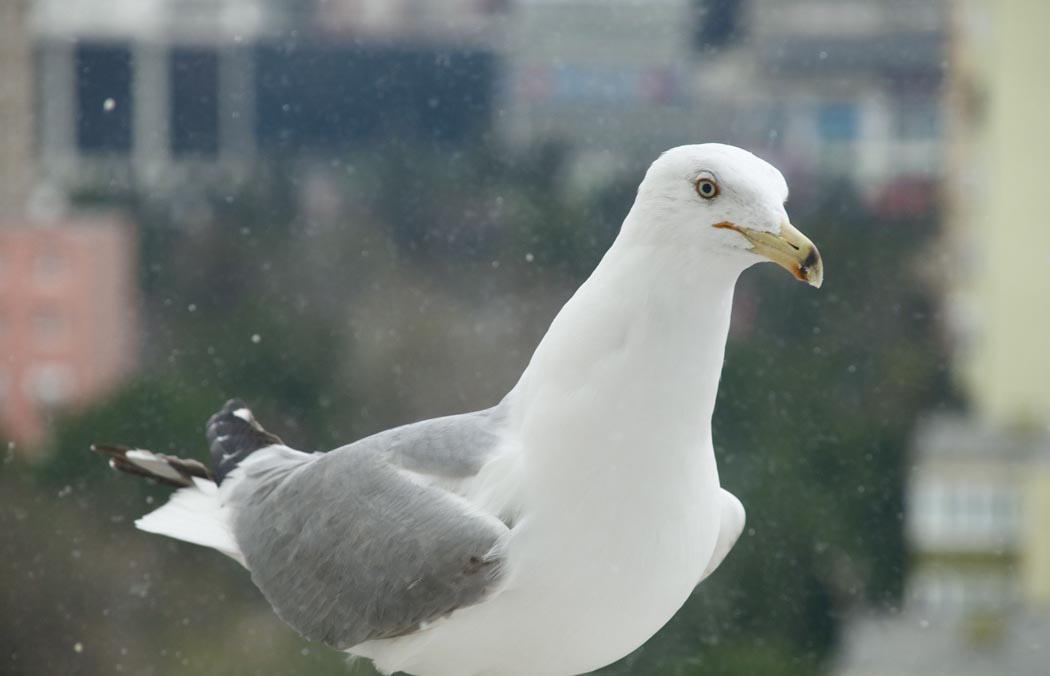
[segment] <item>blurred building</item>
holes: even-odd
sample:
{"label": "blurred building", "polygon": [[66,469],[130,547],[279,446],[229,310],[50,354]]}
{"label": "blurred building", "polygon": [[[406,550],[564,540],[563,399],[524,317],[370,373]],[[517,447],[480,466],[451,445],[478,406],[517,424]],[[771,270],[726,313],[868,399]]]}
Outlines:
{"label": "blurred building", "polygon": [[322,3],[285,0],[77,0],[35,0],[32,24],[37,53],[40,155],[44,176],[67,193],[115,189],[169,191],[183,184],[244,176],[259,151],[274,154],[346,154],[378,140],[408,143],[479,138],[489,130],[496,73],[493,36],[503,3],[448,0],[432,3],[374,0],[330,0]]}
{"label": "blurred building", "polygon": [[976,418],[943,417],[931,420],[921,428],[916,439],[916,456],[910,477],[908,539],[916,558],[909,582],[909,601],[925,612],[961,615],[976,611],[1004,612],[1020,604],[1050,608],[1050,429],[1019,431],[979,422]]}
{"label": "blurred building", "polygon": [[500,110],[499,131],[508,144],[521,147],[557,140],[578,151],[616,157],[640,151],[649,153],[688,141],[702,125],[705,110],[720,108],[706,105],[699,110],[688,85],[695,52],[691,43],[691,2],[687,0],[613,0],[601,3],[573,0],[552,0],[543,2],[514,2],[503,54],[507,69]]}
{"label": "blurred building", "polygon": [[495,141],[520,150],[557,141],[594,174],[630,169],[669,146],[701,140],[721,140],[755,148],[797,176],[834,173],[855,180],[873,200],[889,199],[888,208],[919,208],[928,190],[908,189],[908,185],[940,177],[942,128],[939,90],[944,70],[945,3],[904,0],[609,0],[328,0],[319,3],[284,0],[34,0],[32,27],[37,52],[40,155],[45,175],[67,193],[111,187],[165,190],[182,181],[245,174],[257,153],[347,155],[381,142],[467,144]]}
{"label": "blurred building", "polygon": [[138,337],[135,240],[131,228],[114,217],[99,216],[55,223],[0,223],[0,423],[3,437],[28,446],[41,440],[51,411],[81,404],[106,391],[131,370],[135,362]]}
{"label": "blurred building", "polygon": [[1045,428],[1019,432],[971,417],[938,417],[930,420],[918,431],[907,493],[906,533],[913,560],[901,608],[893,613],[871,611],[847,623],[835,675],[846,676],[1042,676],[1050,663],[1050,432]]}
{"label": "blurred building", "polygon": [[134,365],[138,337],[135,239],[130,228],[115,216],[81,215],[65,212],[61,199],[48,199],[47,181],[39,181],[34,133],[47,125],[34,125],[34,108],[44,107],[34,85],[33,36],[26,29],[32,9],[31,0],[13,0],[0,4],[0,129],[4,130],[0,138],[0,438],[29,448],[42,439],[52,410],[83,404],[110,387]]}
{"label": "blurred building", "polygon": [[973,417],[940,417],[933,418],[921,427],[915,439],[914,459],[908,479],[906,533],[913,560],[901,608],[893,611],[868,611],[847,622],[835,674],[839,676],[1042,676],[1050,663],[1050,431],[1046,427],[1021,430],[1004,427]]}
{"label": "blurred building", "polygon": [[514,3],[505,53],[508,72],[500,128],[512,144],[529,145],[554,137],[605,158],[597,166],[641,152],[646,159],[667,146],[700,141],[724,141],[755,149],[790,173],[796,184],[803,175],[835,175],[851,179],[873,200],[894,211],[922,211],[930,206],[930,187],[939,179],[942,165],[941,87],[945,70],[946,3],[905,0],[618,0],[600,3],[571,0]]}
{"label": "blurred building", "polygon": [[837,673],[852,676],[898,675],[1036,675],[1048,673],[1050,662],[1050,386],[1050,363],[1045,354],[1050,317],[1043,306],[1050,291],[1050,234],[1041,205],[1042,158],[1050,151],[1050,134],[1037,113],[1050,103],[1043,81],[1043,27],[1050,19],[1050,5],[1043,3],[1000,3],[989,0],[958,0],[953,6],[952,78],[947,93],[950,135],[946,148],[948,214],[943,242],[936,253],[955,352],[954,369],[968,401],[968,415],[934,417],[918,430],[909,481],[906,524],[914,561],[902,610],[890,615],[874,614],[849,624]]}
{"label": "blurred building", "polygon": [[895,182],[919,179],[931,182],[941,177],[941,91],[945,70],[946,3],[940,2],[837,0],[756,0],[749,3],[748,22],[750,33],[745,49],[748,68],[753,68],[760,83],[757,87],[767,107],[765,126],[777,135],[770,141],[795,162],[824,173],[852,176],[864,190],[891,187]]}

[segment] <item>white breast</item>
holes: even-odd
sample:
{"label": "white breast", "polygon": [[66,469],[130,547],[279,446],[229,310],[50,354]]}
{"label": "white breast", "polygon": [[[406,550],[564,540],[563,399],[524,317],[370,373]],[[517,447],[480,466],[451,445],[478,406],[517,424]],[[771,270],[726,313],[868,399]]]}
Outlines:
{"label": "white breast", "polygon": [[[511,445],[521,449],[510,482],[506,472],[497,473],[501,491],[512,490],[520,501],[521,517],[506,542],[504,584],[500,592],[477,606],[462,609],[417,635],[367,644],[353,651],[372,657],[382,670],[402,670],[423,676],[567,676],[595,670],[635,650],[670,619],[697,585],[714,549],[720,522],[719,481],[711,443],[710,423],[728,328],[732,283],[706,290],[696,272],[681,267],[681,279],[666,279],[671,273],[628,251],[613,266],[604,263],[559,314],[513,393],[507,433]],[[478,495],[492,494],[482,485]]]}
{"label": "white breast", "polygon": [[[490,601],[458,611],[419,635],[370,645],[368,652],[383,670],[402,670],[427,676],[566,676],[588,672],[615,661],[642,645],[672,617],[690,595],[711,555],[718,532],[717,473],[698,461],[678,466],[673,479],[649,486],[646,482],[605,481],[609,474],[579,488],[580,500],[564,511],[544,510],[527,515],[513,532],[507,551],[508,568],[505,588]],[[695,460],[707,454],[693,452]]]}

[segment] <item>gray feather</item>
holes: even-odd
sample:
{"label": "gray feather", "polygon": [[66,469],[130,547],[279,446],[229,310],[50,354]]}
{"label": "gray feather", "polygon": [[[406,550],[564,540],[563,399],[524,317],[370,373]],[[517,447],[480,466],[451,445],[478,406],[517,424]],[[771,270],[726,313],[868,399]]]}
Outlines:
{"label": "gray feather", "polygon": [[401,470],[447,477],[463,477],[477,470],[493,452],[497,437],[490,427],[498,417],[490,411],[426,421],[386,432],[325,454],[303,455],[278,446],[265,450],[242,470],[246,473],[230,496],[234,514],[234,533],[254,580],[281,618],[306,637],[343,650],[368,640],[406,634],[455,610],[482,601],[498,581],[500,561],[493,552],[507,528],[495,518],[484,516],[460,497],[441,488],[420,483]]}
{"label": "gray feather", "polygon": [[352,447],[366,446],[387,455],[390,461],[410,471],[442,478],[460,479],[474,476],[491,456],[499,443],[498,428],[503,422],[504,406],[497,406],[486,410],[426,420],[384,431],[354,443]]}

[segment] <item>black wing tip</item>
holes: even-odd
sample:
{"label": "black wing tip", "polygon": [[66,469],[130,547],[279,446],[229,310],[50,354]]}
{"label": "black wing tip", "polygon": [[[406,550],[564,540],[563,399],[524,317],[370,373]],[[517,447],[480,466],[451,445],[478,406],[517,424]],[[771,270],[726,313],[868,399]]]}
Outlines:
{"label": "black wing tip", "polygon": [[178,478],[164,476],[138,464],[127,457],[128,452],[134,450],[141,450],[122,445],[100,444],[91,444],[88,450],[108,458],[108,464],[113,470],[145,478],[154,483],[179,488],[191,485],[194,477],[209,480],[213,480],[212,474],[208,467],[198,461],[159,453],[148,452],[154,459],[164,462],[179,475]]}
{"label": "black wing tip", "polygon": [[[111,468],[121,471],[127,471],[126,466],[133,466],[128,460],[126,456],[127,452],[134,449],[128,446],[112,444],[96,444],[89,445],[90,452],[106,457]],[[131,470],[129,473],[138,473]]]}
{"label": "black wing tip", "polygon": [[220,410],[209,418],[206,427],[206,436],[212,458],[212,469],[218,483],[241,462],[257,450],[269,446],[283,443],[277,436],[266,431],[256,420],[250,408],[244,400],[239,398],[230,398]]}
{"label": "black wing tip", "polygon": [[89,447],[90,451],[97,454],[111,456],[116,455],[123,456],[130,448],[122,445],[102,444],[92,443]]}
{"label": "black wing tip", "polygon": [[209,443],[212,443],[214,437],[219,435],[218,427],[226,423],[236,426],[246,424],[262,431],[262,427],[257,422],[251,409],[245,401],[239,398],[233,398],[226,401],[223,407],[209,418],[206,425],[206,433]]}

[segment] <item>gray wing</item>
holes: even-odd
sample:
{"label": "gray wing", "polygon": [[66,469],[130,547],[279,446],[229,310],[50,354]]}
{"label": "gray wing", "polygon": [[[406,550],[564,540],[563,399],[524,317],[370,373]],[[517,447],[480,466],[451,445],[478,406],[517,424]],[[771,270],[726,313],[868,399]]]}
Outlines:
{"label": "gray wing", "polygon": [[505,404],[481,411],[426,420],[378,433],[335,451],[366,446],[386,456],[390,461],[407,470],[434,477],[448,479],[461,479],[474,476],[496,451],[499,443],[498,431],[505,419]]}
{"label": "gray wing", "polygon": [[483,513],[452,492],[425,483],[406,471],[461,478],[477,471],[494,451],[496,440],[490,411],[422,422],[392,430],[327,453],[308,456],[278,446],[261,452],[267,455],[245,465],[243,478],[233,488],[230,500],[235,535],[253,579],[280,617],[304,636],[343,650],[368,640],[408,634],[460,607],[481,602],[498,581],[500,562],[493,550],[508,528],[497,519]]}

